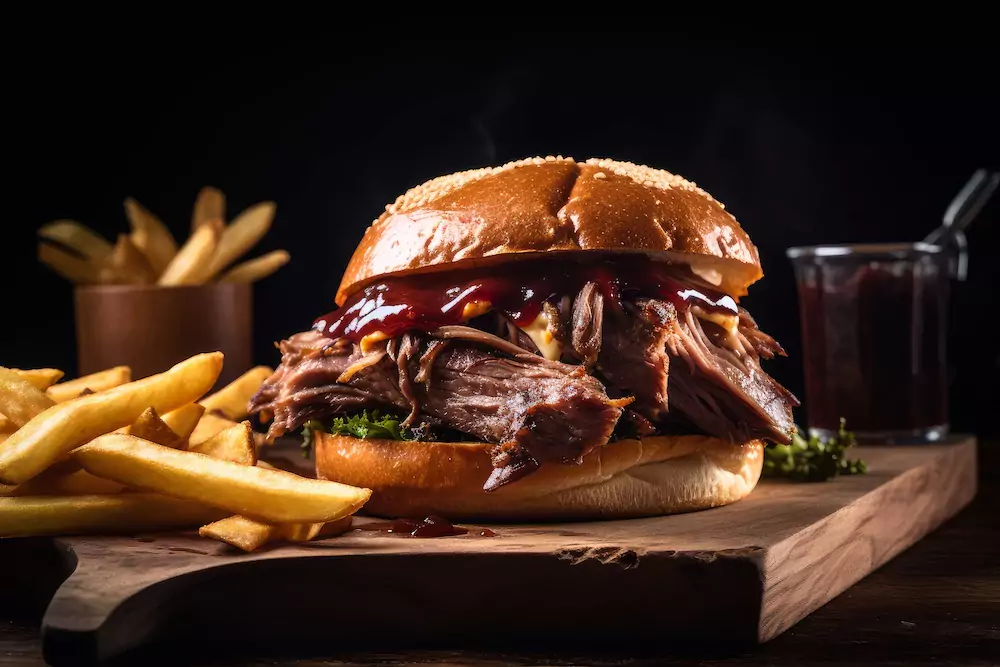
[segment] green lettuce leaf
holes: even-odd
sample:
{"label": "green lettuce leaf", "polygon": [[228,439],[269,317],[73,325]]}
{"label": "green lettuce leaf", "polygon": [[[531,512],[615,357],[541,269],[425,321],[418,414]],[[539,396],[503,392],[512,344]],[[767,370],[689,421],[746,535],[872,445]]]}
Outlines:
{"label": "green lettuce leaf", "polygon": [[309,455],[313,446],[313,433],[317,431],[340,435],[347,435],[363,439],[415,440],[414,433],[400,425],[400,419],[393,415],[382,415],[379,410],[374,410],[370,413],[366,410],[358,414],[334,418],[329,427],[317,420],[311,420],[303,426],[303,441],[302,446],[305,457]]}

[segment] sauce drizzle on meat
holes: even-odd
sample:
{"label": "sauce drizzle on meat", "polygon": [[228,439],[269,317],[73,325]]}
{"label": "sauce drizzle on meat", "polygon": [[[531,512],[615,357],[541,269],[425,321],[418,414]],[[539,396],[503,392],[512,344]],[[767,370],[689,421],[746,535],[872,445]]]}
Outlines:
{"label": "sauce drizzle on meat", "polygon": [[575,294],[588,282],[595,283],[606,301],[621,308],[623,298],[639,296],[661,299],[672,303],[680,310],[695,304],[705,311],[736,316],[739,311],[735,300],[730,295],[700,287],[695,288],[672,277],[661,264],[638,258],[627,263],[568,263],[554,267],[551,262],[526,261],[512,264],[513,275],[498,275],[496,271],[476,270],[391,279],[371,285],[349,297],[343,307],[319,318],[314,323],[314,329],[330,339],[344,338],[355,342],[376,331],[389,339],[410,330],[432,331],[441,327],[461,324],[489,309],[499,310],[519,326],[526,326],[536,319],[546,302],[559,299],[566,294]]}

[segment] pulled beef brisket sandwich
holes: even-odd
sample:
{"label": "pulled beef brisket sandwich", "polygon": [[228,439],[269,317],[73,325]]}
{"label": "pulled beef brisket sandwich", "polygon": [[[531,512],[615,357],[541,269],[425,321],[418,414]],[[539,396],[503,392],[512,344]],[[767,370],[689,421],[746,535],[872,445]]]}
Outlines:
{"label": "pulled beef brisket sandwich", "polygon": [[761,473],[763,441],[790,442],[796,398],[761,369],[760,360],[785,354],[778,343],[762,331],[737,301],[762,274],[756,249],[734,217],[700,187],[668,172],[611,160],[576,161],[550,156],[439,177],[405,193],[370,226],[350,262],[335,299],[339,309],[316,320],[313,328],[281,342],[282,363],[251,402],[252,411],[274,417],[268,435],[275,437],[304,427],[315,448],[317,476],[373,489],[366,511],[396,518],[439,514],[453,520],[552,520],[638,517],[702,509],[737,501],[752,491]]}

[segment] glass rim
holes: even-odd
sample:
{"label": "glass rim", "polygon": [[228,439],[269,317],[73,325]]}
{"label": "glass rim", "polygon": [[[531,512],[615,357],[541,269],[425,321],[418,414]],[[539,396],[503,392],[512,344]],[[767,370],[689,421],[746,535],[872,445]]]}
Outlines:
{"label": "glass rim", "polygon": [[903,259],[915,256],[937,255],[945,252],[943,246],[921,242],[911,242],[908,243],[834,244],[790,247],[786,249],[786,256],[791,259],[812,258],[872,257]]}

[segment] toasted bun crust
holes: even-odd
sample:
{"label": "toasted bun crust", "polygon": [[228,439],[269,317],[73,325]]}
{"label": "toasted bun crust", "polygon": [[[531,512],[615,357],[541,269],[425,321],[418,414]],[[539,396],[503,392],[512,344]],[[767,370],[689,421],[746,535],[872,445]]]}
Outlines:
{"label": "toasted bun crust", "polygon": [[341,306],[348,296],[380,278],[390,275],[470,267],[550,252],[598,251],[643,253],[662,260],[688,263],[733,296],[745,296],[748,286],[763,277],[757,250],[736,219],[706,192],[685,179],[665,171],[618,161],[591,159],[581,164],[568,157],[530,158],[498,167],[472,170],[435,178],[404,193],[368,228],[345,272],[335,300]]}
{"label": "toasted bun crust", "polygon": [[492,469],[488,448],[485,443],[433,443],[368,439],[314,433],[317,477],[372,489],[373,493],[363,512],[384,517],[422,518],[434,514],[456,521],[540,521],[614,519],[670,514],[698,510],[732,503],[750,494],[759,479],[763,460],[762,443],[756,440],[738,446],[706,436],[663,436],[614,442],[587,455],[581,465],[548,465],[522,479],[487,494],[482,488]]}

